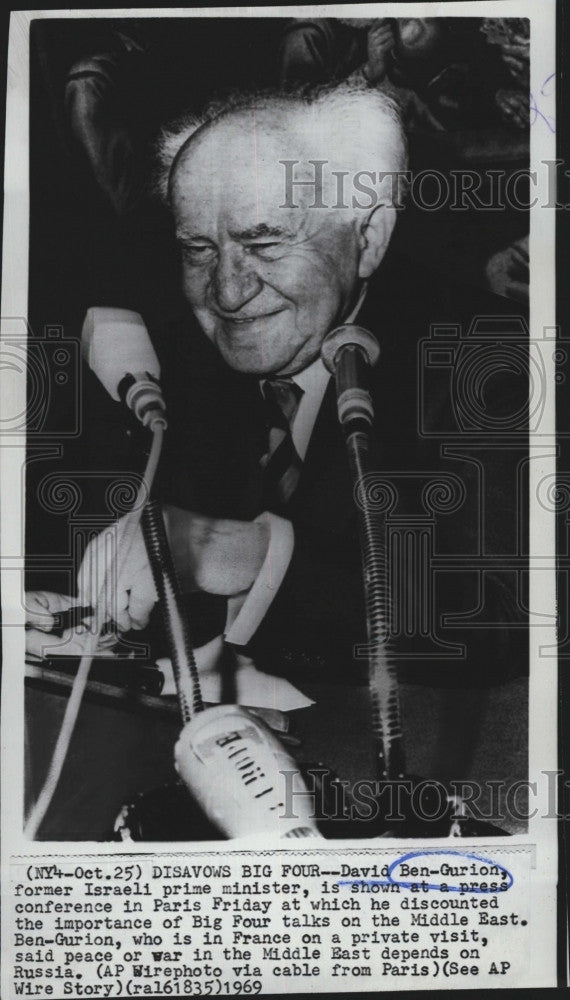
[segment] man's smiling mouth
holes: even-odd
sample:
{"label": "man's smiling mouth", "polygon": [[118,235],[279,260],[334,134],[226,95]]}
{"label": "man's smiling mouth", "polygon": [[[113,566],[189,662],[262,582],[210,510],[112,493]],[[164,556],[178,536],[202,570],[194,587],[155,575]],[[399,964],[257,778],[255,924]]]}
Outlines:
{"label": "man's smiling mouth", "polygon": [[263,321],[281,313],[285,307],[281,307],[268,313],[259,314],[249,317],[230,317],[220,316],[221,321],[226,324],[237,325],[249,325],[259,321]]}

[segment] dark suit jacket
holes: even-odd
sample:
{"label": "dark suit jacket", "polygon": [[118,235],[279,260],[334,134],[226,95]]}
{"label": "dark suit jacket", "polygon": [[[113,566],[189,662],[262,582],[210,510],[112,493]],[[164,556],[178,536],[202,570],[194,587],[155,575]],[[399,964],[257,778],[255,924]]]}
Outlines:
{"label": "dark suit jacket", "polygon": [[[373,331],[381,344],[381,359],[370,380],[376,415],[372,464],[378,477],[368,484],[373,501],[381,508],[386,498],[382,529],[389,557],[392,606],[392,648],[405,677],[427,683],[499,683],[527,669],[524,601],[526,408],[525,328],[520,306],[470,288],[456,289],[404,260],[387,257],[371,285],[357,322]],[[260,665],[291,676],[364,679],[364,660],[355,656],[355,646],[367,642],[356,508],[343,439],[336,415],[335,386],[331,378],[312,436],[299,485],[286,510],[295,530],[295,550],[286,577],[250,647]],[[153,335],[162,361],[170,424],[159,489],[164,501],[209,515],[250,519],[262,510],[259,459],[266,449],[266,430],[258,382],[228,370],[189,314]],[[223,626],[225,602],[201,600],[198,614],[211,620],[212,631]]]}

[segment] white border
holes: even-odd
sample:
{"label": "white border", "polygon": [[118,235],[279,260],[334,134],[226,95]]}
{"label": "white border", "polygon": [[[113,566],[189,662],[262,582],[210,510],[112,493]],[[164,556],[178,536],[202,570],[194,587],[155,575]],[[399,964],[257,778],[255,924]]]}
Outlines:
{"label": "white border", "polygon": [[[2,303],[2,318],[27,316],[29,183],[28,178],[29,27],[32,19],[79,18],[218,17],[377,16],[518,16],[531,18],[531,91],[538,94],[543,81],[555,70],[555,0],[501,0],[494,2],[427,4],[328,5],[289,7],[235,7],[144,9],[46,10],[11,13],[8,65]],[[22,836],[24,619],[20,599],[19,570],[23,569],[23,503],[15,484],[22,482],[20,473],[25,457],[25,438],[11,436],[0,444],[1,518],[0,535],[3,575],[3,608],[6,619],[23,627],[6,627],[3,631],[4,662],[2,711],[3,855],[4,862],[14,853],[83,855],[96,852],[121,853],[123,845],[30,843]],[[531,338],[540,343],[549,391],[539,437],[531,441],[530,495],[534,500],[540,479],[555,473],[555,438],[553,345],[542,340],[542,329],[555,327],[554,281],[555,267],[555,211],[541,208],[540,203],[531,210]],[[548,807],[546,781],[539,783],[537,800],[538,816],[530,822],[528,835],[509,839],[504,846],[510,850],[518,844],[536,844],[532,922],[534,971],[526,985],[554,985],[556,964],[555,901],[557,845],[555,822],[538,818]],[[555,620],[531,628],[530,733],[529,748],[531,780],[557,767],[557,659],[540,657],[540,647],[556,645]],[[540,572],[531,571],[530,607],[555,612],[555,514],[533,503],[531,509],[531,565],[541,566]],[[2,415],[25,410],[25,378],[15,383],[12,374],[0,370],[0,406]],[[556,159],[555,138],[539,119],[531,132],[531,168],[536,170],[540,159]],[[168,852],[168,845],[132,844],[128,851],[142,854]],[[544,968],[553,970],[549,982],[539,972]],[[485,851],[489,842],[477,840],[477,849]]]}

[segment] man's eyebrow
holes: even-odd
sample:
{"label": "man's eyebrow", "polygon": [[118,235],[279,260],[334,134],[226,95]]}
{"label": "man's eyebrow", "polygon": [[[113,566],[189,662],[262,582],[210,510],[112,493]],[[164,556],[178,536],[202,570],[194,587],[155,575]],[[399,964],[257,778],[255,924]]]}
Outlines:
{"label": "man's eyebrow", "polygon": [[210,242],[206,237],[200,234],[191,232],[184,230],[180,230],[175,233],[175,238],[177,242],[182,244],[196,242]]}
{"label": "man's eyebrow", "polygon": [[239,231],[230,231],[229,234],[232,238],[242,241],[249,241],[265,237],[281,237],[287,234],[286,230],[279,227],[274,227],[264,223],[260,223],[250,228]]}

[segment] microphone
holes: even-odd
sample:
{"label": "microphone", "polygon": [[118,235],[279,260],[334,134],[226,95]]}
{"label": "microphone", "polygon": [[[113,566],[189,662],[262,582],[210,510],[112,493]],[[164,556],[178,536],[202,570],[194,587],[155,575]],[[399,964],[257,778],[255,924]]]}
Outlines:
{"label": "microphone", "polygon": [[336,377],[337,403],[339,420],[347,436],[356,431],[367,431],[373,422],[374,414],[371,396],[367,388],[367,369],[377,363],[380,353],[378,342],[371,332],[362,327],[352,324],[343,324],[332,331],[325,337],[321,347],[321,357],[327,369]]}
{"label": "microphone", "polygon": [[141,422],[152,429],[158,426],[166,427],[165,404],[159,383],[160,375],[160,365],[142,317],[137,312],[116,308],[93,307],[87,311],[82,330],[82,353],[88,364],[112,398],[117,401],[123,400],[133,411]]}
{"label": "microphone", "polygon": [[[313,803],[297,765],[267,726],[239,705],[219,705],[196,714],[184,727],[175,748],[175,766],[180,776],[210,820],[229,838],[265,833],[281,838],[321,838],[311,807]],[[288,787],[287,776],[292,778]]]}

